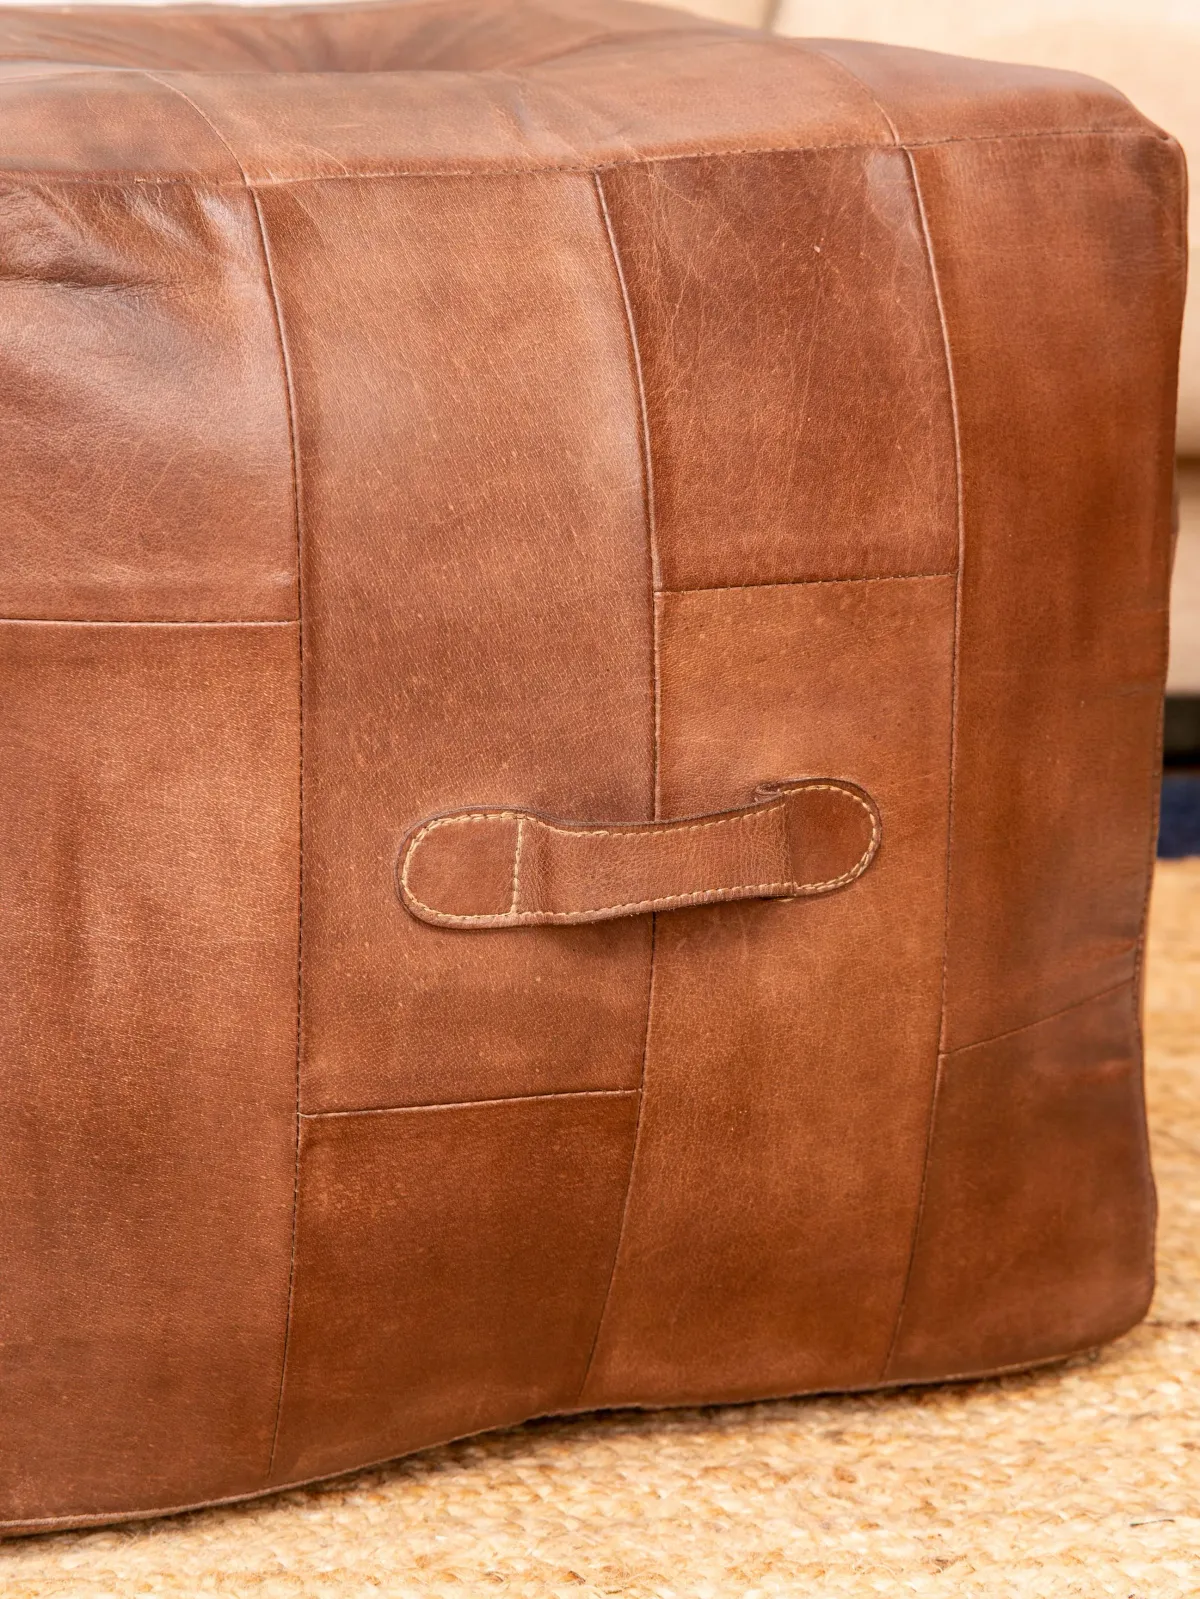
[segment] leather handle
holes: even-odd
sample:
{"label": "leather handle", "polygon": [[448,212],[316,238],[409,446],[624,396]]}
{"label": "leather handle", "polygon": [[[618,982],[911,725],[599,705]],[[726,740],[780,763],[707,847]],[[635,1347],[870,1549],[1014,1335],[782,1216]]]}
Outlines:
{"label": "leather handle", "polygon": [[881,826],[877,805],[863,789],[842,780],[811,778],[761,787],[752,806],[702,817],[608,826],[552,821],[529,811],[476,809],[433,817],[419,824],[406,838],[396,869],[402,903],[418,920],[462,930],[592,922],[682,907],[756,898],[783,898],[823,894],[851,883],[868,868],[880,844]]}

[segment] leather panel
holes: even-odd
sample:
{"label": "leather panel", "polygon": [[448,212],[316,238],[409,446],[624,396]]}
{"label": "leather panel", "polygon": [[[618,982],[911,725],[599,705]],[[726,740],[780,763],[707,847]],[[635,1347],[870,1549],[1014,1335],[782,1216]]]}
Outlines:
{"label": "leather panel", "polygon": [[649,925],[503,930],[477,941],[416,922],[400,906],[393,874],[403,839],[418,820],[488,798],[497,805],[631,822],[652,815],[652,616],[637,395],[619,286],[591,179],[557,175],[319,184],[262,196],[297,392],[305,545],[305,1110],[447,1102],[533,1092],[635,1086],[641,1069],[649,956]]}
{"label": "leather panel", "polygon": [[953,424],[942,335],[907,159],[895,150],[838,148],[630,166],[606,172],[604,186],[627,278],[645,376],[662,586],[667,589],[947,571],[956,565],[958,540]]}
{"label": "leather panel", "polygon": [[1039,1019],[1130,977],[1135,968],[1154,848],[1160,704],[1165,672],[1175,362],[1184,277],[1176,150],[1156,137],[945,145],[914,154],[944,295],[960,407],[965,543],[959,660],[945,1047],[953,1049]]}
{"label": "leather panel", "polygon": [[1145,134],[1149,129],[1145,118],[1115,87],[1082,74],[1019,63],[1000,63],[859,40],[823,39],[795,42],[802,49],[813,51],[838,64],[860,82],[863,92],[886,118],[898,140],[910,145],[969,139],[994,140],[1035,130],[1049,134],[1074,133],[1106,128]]}
{"label": "leather panel", "polygon": [[899,1380],[974,1373],[1061,1356],[1099,1344],[1124,1332],[1147,1311],[1153,1284],[1154,1199],[1144,1122],[1136,995],[1129,985],[997,1041],[961,1049],[946,1058],[937,1101],[924,1205],[912,1276],[890,1377]]}
{"label": "leather panel", "polygon": [[609,1277],[636,1122],[636,1094],[628,1091],[304,1119],[294,1307],[280,1436],[272,1480],[281,1482],[325,1474],[564,1407],[579,1389]]}
{"label": "leather panel", "polygon": [[296,627],[152,627],[1,623],[0,958],[6,993],[0,1012],[0,1259],[6,1261],[0,1311],[4,1382],[0,1429],[4,1519],[130,1512],[254,1490],[267,1470],[283,1355],[294,1167],[298,777]]}
{"label": "leather panel", "polygon": [[884,838],[870,871],[847,889],[815,900],[723,906],[658,917],[642,1120],[627,1216],[612,1292],[582,1405],[738,1399],[879,1380],[898,1311],[915,1219],[936,1058],[944,916],[954,577],[940,579],[749,588],[663,596],[661,605],[663,807],[670,812],[734,804],[765,774],[824,770],[859,781],[878,799]]}
{"label": "leather panel", "polygon": [[0,62],[0,173],[71,182],[83,178],[106,186],[115,180],[153,177],[161,181],[199,181],[207,187],[224,185],[236,191],[244,188],[236,159],[212,130],[203,128],[177,91],[148,75],[125,68],[107,70],[70,64],[70,45],[66,46],[67,61],[51,65]]}
{"label": "leather panel", "polygon": [[270,620],[296,617],[296,548],[291,457],[282,363],[253,205],[245,193],[205,194],[183,185],[6,183],[0,185],[0,428],[4,443],[4,471],[0,475],[0,615],[23,618],[155,620]]}

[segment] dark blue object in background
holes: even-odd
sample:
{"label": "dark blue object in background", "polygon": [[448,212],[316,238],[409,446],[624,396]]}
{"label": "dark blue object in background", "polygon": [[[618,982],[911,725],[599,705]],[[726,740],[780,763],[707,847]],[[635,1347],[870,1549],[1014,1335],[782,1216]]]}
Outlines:
{"label": "dark blue object in background", "polygon": [[1163,739],[1164,772],[1162,787],[1158,855],[1163,858],[1180,858],[1200,855],[1200,695],[1168,695],[1164,706]]}
{"label": "dark blue object in background", "polygon": [[1157,854],[1163,858],[1177,858],[1200,855],[1200,774],[1166,772],[1163,779]]}

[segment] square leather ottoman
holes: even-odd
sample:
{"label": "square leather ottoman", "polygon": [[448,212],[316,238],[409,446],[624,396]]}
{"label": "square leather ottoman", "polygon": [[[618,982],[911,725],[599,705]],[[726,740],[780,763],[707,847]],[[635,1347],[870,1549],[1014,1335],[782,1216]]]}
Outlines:
{"label": "square leather ottoman", "polygon": [[1060,1357],[1121,1333],[1151,1293],[1153,1210],[1141,1097],[1138,1005],[1165,663],[1173,400],[1184,264],[1179,150],[1119,95],[1088,79],[865,45],[773,39],[628,4],[414,2],[325,8],[0,11],[0,1516],[9,1531],[89,1522],[255,1494],[549,1411],[721,1401],[978,1374]]}

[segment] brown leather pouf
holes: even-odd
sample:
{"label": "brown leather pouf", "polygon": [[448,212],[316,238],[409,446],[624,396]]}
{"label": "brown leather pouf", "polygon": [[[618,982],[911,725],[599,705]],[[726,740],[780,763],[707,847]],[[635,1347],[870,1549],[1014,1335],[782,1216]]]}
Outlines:
{"label": "brown leather pouf", "polygon": [[1165,651],[1173,400],[1183,269],[1178,148],[1116,93],[1088,79],[859,44],[771,39],[613,0],[417,0],[326,9],[4,10],[0,24],[0,1515],[9,1531],[111,1519],[265,1492],[548,1411],[720,1401],[946,1378],[1052,1359],[1114,1337],[1142,1316],[1151,1290],[1153,1207],[1142,1107],[1138,1005]]}

